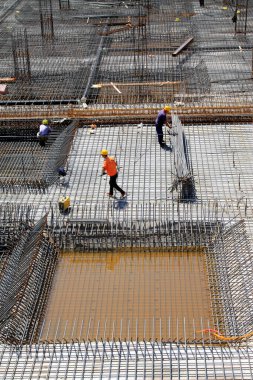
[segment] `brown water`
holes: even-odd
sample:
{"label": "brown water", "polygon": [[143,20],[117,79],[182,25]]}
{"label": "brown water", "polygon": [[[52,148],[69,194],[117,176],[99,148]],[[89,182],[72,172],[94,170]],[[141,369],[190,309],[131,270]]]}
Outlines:
{"label": "brown water", "polygon": [[52,340],[65,338],[66,340],[75,339],[145,339],[162,339],[166,340],[186,337],[192,340],[194,336],[193,331],[195,326],[196,330],[207,327],[208,322],[211,318],[210,298],[205,267],[205,253],[196,252],[185,252],[123,253],[65,253],[61,254],[49,300],[42,332],[42,339]]}

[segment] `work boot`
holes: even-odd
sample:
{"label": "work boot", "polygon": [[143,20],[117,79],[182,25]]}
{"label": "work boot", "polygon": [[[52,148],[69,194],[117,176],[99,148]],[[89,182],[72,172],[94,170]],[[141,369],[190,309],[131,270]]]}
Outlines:
{"label": "work boot", "polygon": [[124,199],[126,196],[127,195],[125,191],[123,194],[122,193],[120,199]]}

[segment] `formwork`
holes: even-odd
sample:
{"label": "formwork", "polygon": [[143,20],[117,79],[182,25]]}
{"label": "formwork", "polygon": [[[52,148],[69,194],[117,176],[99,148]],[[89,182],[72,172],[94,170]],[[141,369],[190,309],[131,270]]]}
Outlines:
{"label": "formwork", "polygon": [[[252,51],[253,5],[251,0],[235,1],[164,1],[146,0],[133,2],[66,0],[10,0],[0,5],[0,258],[0,375],[2,379],[88,378],[252,379],[252,243],[253,231],[252,208]],[[115,157],[119,170],[117,182],[128,195],[122,200],[117,192],[114,198],[108,200],[109,178],[100,175],[103,160],[99,153],[105,148]],[[169,127],[164,128],[164,147],[160,149],[154,124],[158,112],[166,105],[172,106],[168,117]],[[44,148],[39,145],[37,134],[42,119],[48,119],[52,132]],[[70,195],[70,207],[63,212],[59,207],[59,198]]]}

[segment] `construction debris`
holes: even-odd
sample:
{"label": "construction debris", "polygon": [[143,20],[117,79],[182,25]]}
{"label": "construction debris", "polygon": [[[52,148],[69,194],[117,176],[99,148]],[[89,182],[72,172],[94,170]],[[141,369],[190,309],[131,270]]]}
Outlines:
{"label": "construction debris", "polygon": [[7,86],[7,85],[0,84],[0,94],[4,95],[7,94],[8,91]]}
{"label": "construction debris", "polygon": [[175,50],[172,54],[172,56],[176,56],[183,50],[193,41],[193,37],[189,37],[186,41]]}

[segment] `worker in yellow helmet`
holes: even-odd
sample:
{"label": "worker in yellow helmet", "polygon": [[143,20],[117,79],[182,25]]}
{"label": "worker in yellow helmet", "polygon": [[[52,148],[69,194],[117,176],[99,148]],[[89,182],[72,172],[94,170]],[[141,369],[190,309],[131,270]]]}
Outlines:
{"label": "worker in yellow helmet", "polygon": [[39,132],[38,132],[37,136],[39,139],[39,144],[43,147],[45,147],[45,143],[47,142],[49,135],[51,132],[52,131],[49,125],[49,123],[47,119],[43,119],[39,128]]}
{"label": "worker in yellow helmet", "polygon": [[170,129],[171,127],[167,121],[167,113],[170,112],[171,108],[170,106],[166,106],[160,111],[159,112],[155,123],[157,135],[158,137],[158,141],[161,147],[165,147],[165,143],[163,139],[163,125],[166,124]]}
{"label": "worker in yellow helmet", "polygon": [[113,197],[113,190],[114,188],[120,192],[121,194],[121,199],[122,199],[126,197],[126,192],[119,187],[116,182],[118,176],[118,172],[117,163],[114,157],[108,155],[108,150],[102,148],[101,155],[104,159],[104,161],[102,169],[102,175],[106,174],[110,176],[110,180],[109,182],[110,186],[110,190],[108,194],[109,197]]}

